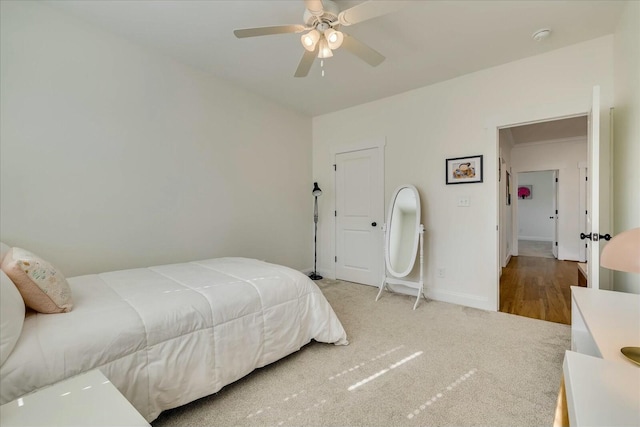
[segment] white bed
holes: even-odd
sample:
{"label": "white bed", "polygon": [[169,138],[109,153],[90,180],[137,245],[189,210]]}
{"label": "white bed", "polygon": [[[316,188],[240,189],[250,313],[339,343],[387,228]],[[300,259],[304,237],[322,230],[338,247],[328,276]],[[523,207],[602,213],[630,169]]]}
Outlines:
{"label": "white bed", "polygon": [[330,305],[314,282],[301,273],[286,267],[246,258],[221,258],[195,262],[119,271],[69,278],[75,306],[69,313],[55,314],[28,313],[18,343],[0,369],[0,405],[32,391],[98,367],[148,421],[155,419],[163,410],[176,407],[213,393],[258,368],[296,351],[312,340],[340,345],[347,344],[346,333]]}

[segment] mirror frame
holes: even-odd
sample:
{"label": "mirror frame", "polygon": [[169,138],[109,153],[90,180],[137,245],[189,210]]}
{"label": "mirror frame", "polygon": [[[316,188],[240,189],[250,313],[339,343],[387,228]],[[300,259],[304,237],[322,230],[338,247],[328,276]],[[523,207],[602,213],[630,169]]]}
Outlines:
{"label": "mirror frame", "polygon": [[[394,192],[389,205],[387,218],[385,242],[385,262],[387,270],[391,275],[397,278],[405,277],[409,275],[414,267],[415,264],[419,241],[421,220],[421,215],[420,196],[415,186],[411,185],[400,185]],[[391,224],[393,220],[393,211],[398,194],[405,189],[410,189],[414,194],[416,201],[416,220],[414,233],[413,250],[412,249],[413,256],[407,269],[402,272],[398,272],[393,269],[391,265],[390,254],[390,234]]]}

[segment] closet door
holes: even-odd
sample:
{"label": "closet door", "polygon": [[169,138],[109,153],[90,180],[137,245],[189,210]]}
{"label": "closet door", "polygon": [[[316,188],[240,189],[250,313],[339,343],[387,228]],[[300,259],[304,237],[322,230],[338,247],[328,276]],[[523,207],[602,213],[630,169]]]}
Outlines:
{"label": "closet door", "polygon": [[336,278],[353,282],[375,286],[379,286],[382,278],[382,234],[381,227],[384,221],[384,185],[382,173],[380,147],[366,149],[336,154],[336,260]]}

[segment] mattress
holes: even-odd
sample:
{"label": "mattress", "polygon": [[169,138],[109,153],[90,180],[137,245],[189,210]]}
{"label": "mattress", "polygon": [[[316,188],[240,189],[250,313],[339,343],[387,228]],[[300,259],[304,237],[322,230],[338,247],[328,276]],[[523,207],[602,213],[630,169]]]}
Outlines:
{"label": "mattress", "polygon": [[99,369],[149,422],[164,410],[176,407],[213,393],[256,369],[296,351],[312,340],[339,345],[348,344],[346,334],[337,316],[315,283],[301,273],[286,267],[246,258],[220,258],[201,261],[119,271],[69,278],[75,304],[72,312],[61,314],[27,314],[21,336],[12,353],[0,369],[0,405],[32,391],[95,368]]}

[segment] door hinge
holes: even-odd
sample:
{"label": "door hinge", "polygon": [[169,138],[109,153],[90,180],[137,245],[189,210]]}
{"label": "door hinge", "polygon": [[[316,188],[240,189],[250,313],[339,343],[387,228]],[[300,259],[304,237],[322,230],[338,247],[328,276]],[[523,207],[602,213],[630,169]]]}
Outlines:
{"label": "door hinge", "polygon": [[333,164],[334,171],[337,171],[337,167],[336,164]]}
{"label": "door hinge", "polygon": [[558,246],[558,242],[555,242],[555,246],[557,247]]}
{"label": "door hinge", "polygon": [[558,214],[558,210],[556,208],[555,212],[556,216]]}
{"label": "door hinge", "polygon": [[585,215],[588,215],[588,210],[585,210]]}
{"label": "door hinge", "polygon": [[334,211],[334,216],[337,217],[337,211]]}
{"label": "door hinge", "polygon": [[557,183],[558,182],[558,178],[555,178],[555,182]]}
{"label": "door hinge", "polygon": [[585,177],[585,181],[588,181],[588,177]]}
{"label": "door hinge", "polygon": [[335,256],[335,258],[334,262],[338,263],[337,262],[337,256]]}

